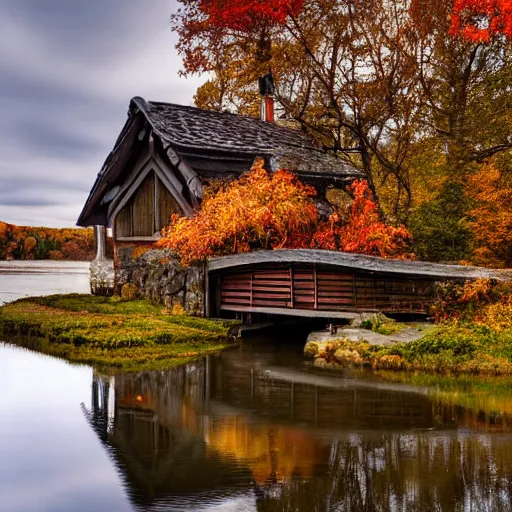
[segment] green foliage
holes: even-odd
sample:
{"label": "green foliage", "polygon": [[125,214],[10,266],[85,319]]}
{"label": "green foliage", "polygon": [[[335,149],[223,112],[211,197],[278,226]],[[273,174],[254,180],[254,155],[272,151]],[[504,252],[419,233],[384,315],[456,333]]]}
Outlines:
{"label": "green foliage", "polygon": [[370,330],[379,334],[386,335],[396,334],[404,329],[407,325],[403,323],[400,323],[379,313],[375,315],[370,319],[366,319],[361,322],[361,328]]}
{"label": "green foliage", "polygon": [[446,336],[446,332],[438,331],[425,335],[422,339],[406,344],[403,348],[403,354],[407,360],[411,361],[427,355],[447,353],[456,357],[472,356],[477,348],[474,337],[469,333],[465,331],[459,331],[454,329],[449,331],[449,336]]}
{"label": "green foliage", "polygon": [[409,226],[413,236],[413,250],[419,260],[436,261],[456,261],[468,259],[471,254],[471,234],[464,219],[467,208],[467,203],[462,185],[452,182],[447,182],[438,197],[421,205],[411,216]]}
{"label": "green foliage", "polygon": [[227,346],[227,333],[233,323],[181,316],[173,316],[144,300],[126,301],[117,298],[95,297],[87,295],[70,294],[24,299],[0,307],[0,333],[13,339],[19,345],[35,344],[41,352],[66,358],[71,361],[123,367],[132,367],[139,364],[150,365],[152,361],[161,366],[173,358],[198,356],[213,350],[217,351]]}

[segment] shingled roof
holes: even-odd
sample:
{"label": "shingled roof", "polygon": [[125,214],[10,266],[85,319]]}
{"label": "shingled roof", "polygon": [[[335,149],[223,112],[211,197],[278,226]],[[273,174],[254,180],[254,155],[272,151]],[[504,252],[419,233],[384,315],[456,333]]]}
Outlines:
{"label": "shingled roof", "polygon": [[169,103],[149,102],[139,97],[132,98],[131,109],[137,108],[143,113],[157,135],[176,150],[181,156],[198,159],[202,156],[213,157],[230,156],[236,159],[253,159],[258,156],[268,159],[272,167],[293,170],[299,174],[320,175],[343,178],[362,177],[361,172],[334,155],[321,149],[307,136],[301,132],[257,119],[224,112],[218,112]]}
{"label": "shingled roof", "polygon": [[[267,170],[287,169],[296,173],[306,182],[312,184],[320,191],[331,185],[341,186],[364,176],[359,170],[345,162],[335,154],[322,150],[307,136],[301,132],[249,117],[174,104],[148,101],[136,96],[130,102],[128,118],[111,152],[108,156],[97,178],[77,223],[81,226],[107,223],[108,203],[113,199],[112,191],[122,183],[129,171],[152,139],[156,142],[156,149],[167,162],[169,169],[179,167],[178,177],[187,187],[197,178],[202,182],[217,178],[237,176],[249,170],[256,157],[263,157]],[[196,188],[191,194],[195,197],[201,197]]]}

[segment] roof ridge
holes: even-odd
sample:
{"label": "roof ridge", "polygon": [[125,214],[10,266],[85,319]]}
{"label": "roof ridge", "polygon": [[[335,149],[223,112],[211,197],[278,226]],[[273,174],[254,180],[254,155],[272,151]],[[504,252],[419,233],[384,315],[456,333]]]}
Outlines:
{"label": "roof ridge", "polygon": [[178,107],[179,109],[183,109],[202,112],[208,115],[217,116],[227,116],[238,119],[245,119],[266,128],[282,130],[294,135],[298,135],[311,142],[310,149],[324,150],[318,146],[315,145],[310,135],[302,131],[261,120],[258,118],[226,111],[218,111],[205,109],[195,106],[185,105],[169,102],[146,100],[144,97],[136,96],[131,99],[130,105],[134,102],[141,111],[142,109],[148,118],[149,114],[147,110],[147,106],[155,105],[159,106]]}

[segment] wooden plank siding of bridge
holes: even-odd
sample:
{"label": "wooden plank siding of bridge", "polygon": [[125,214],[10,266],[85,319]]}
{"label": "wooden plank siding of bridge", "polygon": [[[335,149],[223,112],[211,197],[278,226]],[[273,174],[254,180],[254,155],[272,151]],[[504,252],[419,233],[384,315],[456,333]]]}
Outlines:
{"label": "wooden plank siding of bridge", "polygon": [[369,276],[326,268],[291,266],[277,269],[254,269],[249,271],[228,273],[221,276],[218,291],[220,310],[232,311],[265,312],[269,308],[280,310],[293,309],[297,312],[304,311],[305,316],[320,316],[315,312],[371,312],[380,311],[386,313],[424,313],[434,299],[434,283],[430,280],[393,279]]}
{"label": "wooden plank siding of bridge", "polygon": [[226,312],[258,313],[313,317],[351,318],[363,312],[427,314],[429,306],[435,301],[436,282],[450,280],[462,281],[479,278],[504,279],[501,275],[487,269],[392,260],[328,251],[302,250],[281,250],[277,251],[262,251],[213,259],[210,263],[208,283],[210,316],[224,316]]}

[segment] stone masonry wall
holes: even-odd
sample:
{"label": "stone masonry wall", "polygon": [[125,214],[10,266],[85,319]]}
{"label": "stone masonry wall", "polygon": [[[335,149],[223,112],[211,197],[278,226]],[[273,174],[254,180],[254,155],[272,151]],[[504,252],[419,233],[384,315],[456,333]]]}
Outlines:
{"label": "stone masonry wall", "polygon": [[161,303],[170,309],[182,308],[186,313],[198,316],[204,316],[204,307],[205,273],[203,267],[193,266],[185,268],[181,266],[178,257],[168,250],[154,249],[147,249],[135,246],[122,246],[115,249],[116,259],[115,293],[121,295],[133,294],[140,297],[145,297],[156,303]]}

